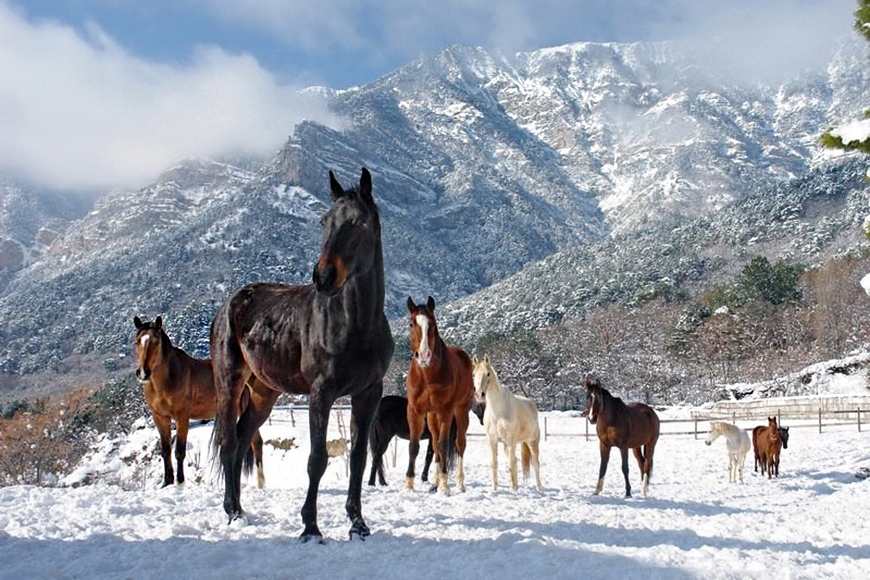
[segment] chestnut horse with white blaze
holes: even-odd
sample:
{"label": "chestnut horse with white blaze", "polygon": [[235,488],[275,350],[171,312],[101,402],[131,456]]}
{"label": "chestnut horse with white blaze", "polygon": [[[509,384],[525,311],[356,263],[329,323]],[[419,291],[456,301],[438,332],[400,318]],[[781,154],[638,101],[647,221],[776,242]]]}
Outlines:
{"label": "chestnut horse with white blaze", "polygon": [[455,421],[457,428],[455,446],[458,457],[456,481],[460,491],[465,491],[463,458],[466,446],[466,436],[473,399],[472,363],[468,354],[459,347],[447,346],[439,335],[434,314],[435,306],[434,298],[429,296],[426,304],[417,305],[409,296],[407,303],[410,320],[410,343],[413,354],[406,382],[408,401],[407,416],[410,435],[409,452],[409,465],[406,474],[405,489],[414,489],[415,463],[420,447],[419,443],[423,429],[423,420],[427,421],[438,466],[437,489],[449,496],[448,475],[448,454],[451,424]]}

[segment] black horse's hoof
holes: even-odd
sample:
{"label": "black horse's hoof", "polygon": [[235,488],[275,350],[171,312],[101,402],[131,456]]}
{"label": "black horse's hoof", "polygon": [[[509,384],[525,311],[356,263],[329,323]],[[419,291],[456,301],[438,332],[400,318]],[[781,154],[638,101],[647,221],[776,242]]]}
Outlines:
{"label": "black horse's hoof", "polygon": [[353,519],[352,525],[349,532],[349,540],[353,540],[355,536],[364,541],[371,533],[369,528],[361,516],[360,517]]}
{"label": "black horse's hoof", "polygon": [[243,512],[240,510],[234,510],[228,514],[228,520],[227,525],[231,524],[235,521],[243,519]]}
{"label": "black horse's hoof", "polygon": [[313,542],[321,544],[323,543],[323,537],[316,524],[311,524],[306,526],[304,531],[300,537],[300,541],[303,543]]}

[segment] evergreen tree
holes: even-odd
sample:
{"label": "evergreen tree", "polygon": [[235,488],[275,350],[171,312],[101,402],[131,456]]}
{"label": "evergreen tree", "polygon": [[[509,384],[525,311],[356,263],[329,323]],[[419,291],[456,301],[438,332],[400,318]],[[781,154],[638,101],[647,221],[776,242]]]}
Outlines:
{"label": "evergreen tree", "polygon": [[[864,120],[862,121],[844,124],[830,129],[822,134],[819,140],[823,147],[839,149],[850,151],[860,151],[864,153],[870,153],[870,109],[864,111]],[[870,43],[870,0],[858,0],[858,7],[855,12],[855,20],[852,27]]]}

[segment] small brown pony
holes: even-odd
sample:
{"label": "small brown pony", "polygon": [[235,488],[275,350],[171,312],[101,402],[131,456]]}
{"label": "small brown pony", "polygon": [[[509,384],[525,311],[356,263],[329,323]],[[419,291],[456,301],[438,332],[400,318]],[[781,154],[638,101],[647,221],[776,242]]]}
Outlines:
{"label": "small brown pony", "polygon": [[[137,371],[135,376],[143,386],[145,399],[152,412],[153,420],[160,436],[161,451],[164,467],[163,487],[173,484],[175,478],[171,462],[171,422],[175,418],[177,430],[175,452],[177,464],[177,483],[182,484],[185,479],[183,467],[186,451],[189,423],[191,419],[209,420],[215,417],[216,397],[210,360],[190,357],[185,351],[172,345],[163,328],[162,317],[158,316],[154,322],[144,322],[138,316],[133,319],[137,330],[136,339]],[[246,471],[250,472],[256,463],[258,487],[263,487],[265,482],[262,462],[263,450],[263,440],[258,431],[253,440],[245,463]],[[242,395],[241,407],[245,407],[249,396],[246,388]]]}
{"label": "small brown pony", "polygon": [[[767,474],[769,479],[774,474],[778,479],[778,473],[780,453],[784,442],[787,438],[788,434],[787,429],[779,428],[776,417],[768,417],[768,426],[761,425],[754,427],[752,437],[756,463],[756,472],[758,463],[761,463],[762,475]],[[783,437],[783,431],[785,431],[785,437]]]}
{"label": "small brown pony", "polygon": [[585,414],[591,424],[595,425],[600,443],[600,454],[601,458],[598,481],[593,495],[598,495],[602,490],[611,448],[618,447],[621,453],[622,469],[625,481],[625,497],[632,497],[628,474],[628,448],[632,449],[641,472],[643,496],[647,496],[649,480],[652,471],[654,450],[660,431],[660,421],[654,410],[648,405],[641,403],[624,403],[620,398],[612,396],[607,390],[602,387],[600,381],[587,379],[585,385],[587,390]]}
{"label": "small brown pony", "polygon": [[410,435],[409,452],[409,465],[406,474],[405,489],[414,489],[415,463],[419,450],[424,418],[427,421],[439,468],[436,487],[444,494],[449,495],[448,476],[448,454],[451,424],[455,420],[457,428],[455,444],[458,457],[456,481],[460,491],[465,491],[463,461],[470,410],[473,402],[472,362],[470,356],[460,348],[446,345],[439,335],[434,314],[435,304],[434,298],[429,296],[426,305],[417,305],[409,296],[407,303],[410,319],[410,342],[413,355],[406,382],[408,401],[407,416]]}

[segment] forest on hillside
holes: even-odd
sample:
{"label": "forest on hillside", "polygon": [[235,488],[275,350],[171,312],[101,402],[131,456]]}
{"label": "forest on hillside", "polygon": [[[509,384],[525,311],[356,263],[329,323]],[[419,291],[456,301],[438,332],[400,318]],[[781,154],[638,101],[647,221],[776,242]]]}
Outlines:
{"label": "forest on hillside", "polygon": [[[512,391],[533,398],[543,410],[575,408],[583,405],[582,383],[587,376],[597,376],[609,390],[625,399],[660,404],[697,404],[744,395],[729,385],[765,380],[795,371],[813,363],[844,355],[866,346],[870,324],[870,300],[858,282],[870,269],[870,256],[864,251],[829,259],[824,265],[812,268],[785,261],[773,262],[759,255],[750,260],[734,280],[693,297],[674,293],[668,286],[631,305],[614,304],[589,311],[583,317],[566,319],[542,329],[510,335],[487,334],[470,349],[473,355],[489,354],[501,381]],[[397,357],[385,381],[385,392],[402,394],[410,353],[406,338],[397,340]]]}

